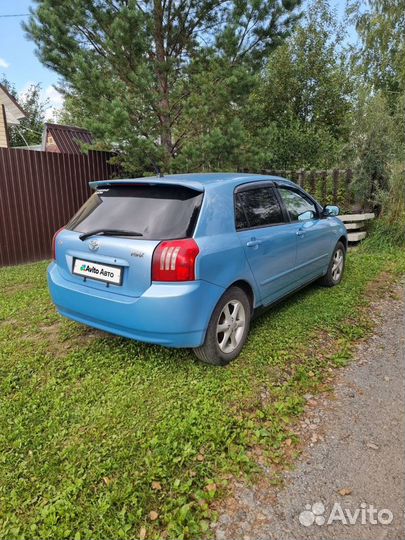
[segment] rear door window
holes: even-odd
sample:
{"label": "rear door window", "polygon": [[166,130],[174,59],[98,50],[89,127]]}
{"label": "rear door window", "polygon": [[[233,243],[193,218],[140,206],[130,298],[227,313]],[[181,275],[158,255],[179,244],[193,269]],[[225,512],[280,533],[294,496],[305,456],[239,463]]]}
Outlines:
{"label": "rear door window", "polygon": [[272,187],[260,187],[262,188],[250,189],[236,193],[235,202],[235,207],[236,227],[238,230],[248,228],[263,227],[276,224],[283,223],[283,218],[282,211]]}
{"label": "rear door window", "polygon": [[158,240],[183,238],[192,236],[198,216],[203,196],[201,192],[181,186],[135,185],[133,186],[117,186],[98,189],[82,207],[67,225],[68,229],[82,233],[86,233],[98,229],[116,229],[141,233],[144,239]]}

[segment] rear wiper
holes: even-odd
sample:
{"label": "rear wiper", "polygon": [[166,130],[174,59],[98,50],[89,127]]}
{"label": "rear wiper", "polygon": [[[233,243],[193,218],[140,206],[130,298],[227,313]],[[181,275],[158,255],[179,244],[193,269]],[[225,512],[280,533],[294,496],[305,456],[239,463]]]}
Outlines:
{"label": "rear wiper", "polygon": [[140,237],[144,235],[140,232],[114,229],[97,229],[81,234],[78,238],[83,241],[90,237],[94,235],[117,236],[133,236]]}

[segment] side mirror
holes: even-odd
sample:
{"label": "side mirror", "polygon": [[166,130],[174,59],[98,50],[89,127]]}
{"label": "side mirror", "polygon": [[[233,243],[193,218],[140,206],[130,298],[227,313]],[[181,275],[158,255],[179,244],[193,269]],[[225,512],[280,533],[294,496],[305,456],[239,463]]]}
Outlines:
{"label": "side mirror", "polygon": [[339,215],[340,213],[340,208],[337,206],[331,205],[327,205],[323,208],[322,215],[324,217],[334,217]]}
{"label": "side mirror", "polygon": [[298,215],[298,220],[300,221],[304,221],[312,219],[315,217],[314,214],[314,212],[310,211],[306,211]]}

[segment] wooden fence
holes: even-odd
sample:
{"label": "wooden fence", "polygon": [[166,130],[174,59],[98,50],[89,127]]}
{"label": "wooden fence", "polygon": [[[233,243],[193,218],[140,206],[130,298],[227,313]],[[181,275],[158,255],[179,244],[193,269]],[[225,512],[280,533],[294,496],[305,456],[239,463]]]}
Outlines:
{"label": "wooden fence", "polygon": [[[351,169],[317,170],[308,171],[302,170],[275,170],[265,169],[258,171],[252,171],[260,174],[266,174],[284,177],[294,181],[315,197],[320,203],[327,204],[336,204],[340,206],[343,211],[349,211],[354,201],[350,186],[353,174]],[[253,172],[244,169],[243,172]]]}
{"label": "wooden fence", "polygon": [[87,154],[61,154],[10,148],[0,148],[0,266],[12,265],[49,258],[51,250],[51,242],[54,232],[66,223],[90,195],[89,180],[112,179],[118,173],[118,169],[108,163],[109,153],[91,151]]}

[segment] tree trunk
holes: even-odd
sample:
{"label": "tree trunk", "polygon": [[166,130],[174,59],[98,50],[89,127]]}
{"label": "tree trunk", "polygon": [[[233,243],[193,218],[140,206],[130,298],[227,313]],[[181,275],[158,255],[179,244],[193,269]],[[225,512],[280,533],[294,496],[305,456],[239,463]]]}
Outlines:
{"label": "tree trunk", "polygon": [[159,96],[158,103],[158,114],[160,126],[160,132],[161,144],[165,152],[165,161],[164,166],[166,171],[168,170],[173,151],[173,147],[170,112],[170,93],[168,75],[168,67],[165,46],[165,40],[163,22],[164,15],[161,0],[154,0],[155,37],[156,57],[156,73],[158,85],[158,92]]}

